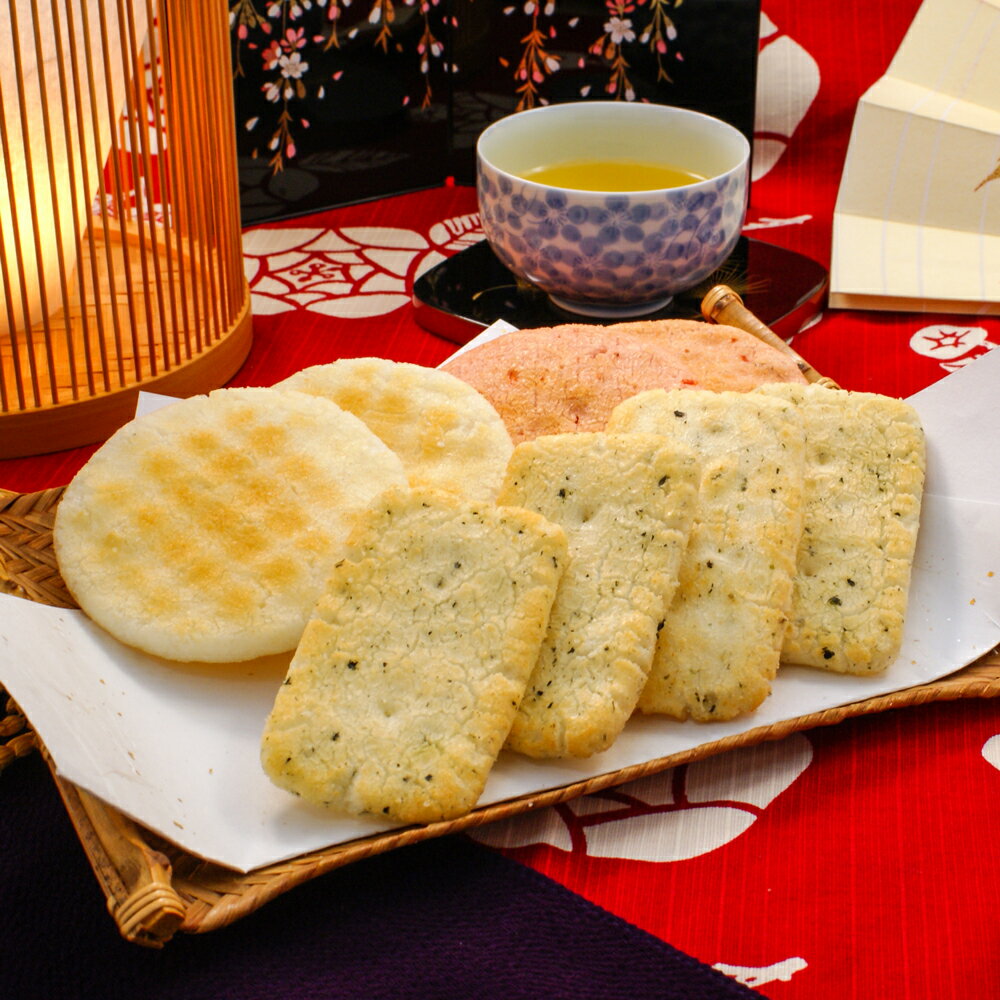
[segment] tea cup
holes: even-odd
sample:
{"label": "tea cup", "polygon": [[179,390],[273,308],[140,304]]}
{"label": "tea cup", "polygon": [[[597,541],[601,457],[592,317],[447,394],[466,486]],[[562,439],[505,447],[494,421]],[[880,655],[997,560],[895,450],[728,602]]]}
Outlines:
{"label": "tea cup", "polygon": [[743,228],[748,200],[750,144],[738,129],[710,115],[667,105],[610,101],[579,101],[514,112],[486,127],[477,140],[477,191],[482,229],[497,257],[515,275],[544,291],[558,308],[586,316],[620,318],[645,315],[665,307],[676,294],[692,288],[718,268],[732,252]]}

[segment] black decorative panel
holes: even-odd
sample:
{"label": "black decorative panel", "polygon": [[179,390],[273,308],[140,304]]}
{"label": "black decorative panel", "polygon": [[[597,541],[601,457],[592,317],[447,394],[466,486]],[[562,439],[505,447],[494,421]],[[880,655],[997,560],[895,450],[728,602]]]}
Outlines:
{"label": "black decorative panel", "polygon": [[760,0],[497,0],[236,0],[231,4],[234,78],[243,222],[247,224],[439,184],[451,175],[462,184],[473,182],[475,137],[493,120],[525,107],[582,99],[653,101],[701,110],[727,120],[752,138]]}

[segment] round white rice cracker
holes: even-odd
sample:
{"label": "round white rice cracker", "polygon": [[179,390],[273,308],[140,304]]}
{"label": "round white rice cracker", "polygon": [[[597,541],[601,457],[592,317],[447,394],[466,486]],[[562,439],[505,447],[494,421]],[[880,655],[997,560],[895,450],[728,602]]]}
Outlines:
{"label": "round white rice cracker", "polygon": [[92,457],[66,488],[56,514],[54,541],[60,569],[70,591],[86,614],[121,641],[163,658],[182,661],[235,662],[295,648],[356,514],[387,488],[407,485],[401,461],[360,420],[328,401],[304,394],[259,388],[221,390],[180,401],[135,420],[118,430]]}
{"label": "round white rice cracker", "polygon": [[493,500],[498,492],[514,445],[499,413],[478,390],[449,372],[408,363],[368,357],[345,359],[304,369],[275,386],[280,389],[292,389],[328,398],[363,421],[388,447],[400,456],[412,487],[444,490],[476,500]]}

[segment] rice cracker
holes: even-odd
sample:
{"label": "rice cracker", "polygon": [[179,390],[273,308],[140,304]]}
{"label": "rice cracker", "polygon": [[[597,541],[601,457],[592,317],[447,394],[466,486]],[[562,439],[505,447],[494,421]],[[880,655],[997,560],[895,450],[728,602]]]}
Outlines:
{"label": "rice cracker", "polygon": [[610,748],[632,713],[651,667],[657,634],[673,595],[696,500],[697,469],[693,456],[658,435],[633,434],[610,435],[598,432],[544,436],[516,446],[499,500],[536,511],[566,530],[570,558],[557,592],[547,634],[507,742],[510,749],[535,757],[583,757]]}
{"label": "rice cracker", "polygon": [[641,391],[659,388],[695,388],[743,391],[771,382],[806,382],[795,361],[751,334],[737,328],[687,319],[633,321],[608,325],[573,323],[547,328],[516,330],[458,353],[441,366],[474,386],[490,400],[505,422],[515,444],[543,435],[571,432],[603,431],[614,406]]}
{"label": "rice cracker", "polygon": [[359,418],[401,459],[414,489],[427,487],[457,492],[476,499],[494,499],[513,447],[504,422],[488,400],[470,385],[449,372],[408,363],[369,357],[346,359],[306,368],[276,385],[277,389],[292,389],[328,398]]}
{"label": "rice cracker", "polygon": [[804,522],[788,632],[782,656],[786,661],[846,674],[864,675],[884,671],[896,657],[901,644],[918,529],[926,463],[924,437],[916,410],[903,401],[878,394],[831,390],[818,386],[775,386],[760,391],[798,405],[806,436],[806,470],[803,509]]}
{"label": "rice cracker", "polygon": [[180,661],[237,661],[294,649],[347,534],[351,517],[385,489],[407,483],[401,461],[356,418],[328,401],[298,393],[256,389],[226,389],[178,401],[128,423],[99,448],[66,488],[55,515],[54,540],[59,567],[67,587],[89,616],[122,641],[159,656]]}
{"label": "rice cracker", "polygon": [[461,816],[475,806],[510,727],[538,653],[566,555],[564,531],[532,511],[471,502],[439,491],[390,492],[360,521],[297,650],[266,725],[262,743],[262,766],[276,784],[315,803],[349,814],[374,813],[402,823],[424,823]]}
{"label": "rice cracker", "polygon": [[637,705],[642,712],[706,721],[730,719],[756,709],[769,694],[778,669],[791,600],[796,556],[802,525],[801,507],[804,461],[804,437],[793,403],[759,394],[681,390],[643,392],[614,409],[608,430],[661,433],[691,449],[700,461],[699,497],[690,539],[681,565],[679,587],[661,630],[650,676]]}

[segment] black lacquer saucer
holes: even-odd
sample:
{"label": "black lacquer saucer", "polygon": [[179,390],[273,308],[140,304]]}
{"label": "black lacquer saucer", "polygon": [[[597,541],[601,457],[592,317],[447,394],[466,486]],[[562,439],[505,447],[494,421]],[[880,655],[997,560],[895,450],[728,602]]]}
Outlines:
{"label": "black lacquer saucer", "polygon": [[[498,319],[524,329],[579,322],[607,325],[621,319],[584,316],[556,306],[544,292],[517,278],[501,263],[485,239],[428,270],[414,283],[413,300],[416,319],[425,329],[454,343],[465,344]],[[725,283],[739,293],[748,309],[783,338],[790,339],[821,311],[828,286],[828,272],[823,266],[802,254],[742,236],[734,251],[721,267],[698,286],[675,297],[666,307],[634,319],[701,318],[700,300],[713,285]]]}

